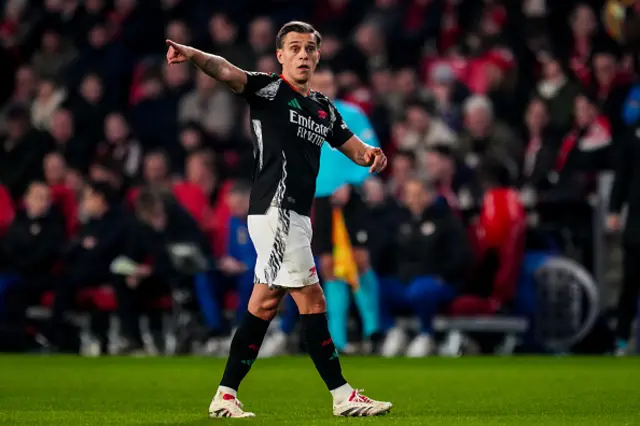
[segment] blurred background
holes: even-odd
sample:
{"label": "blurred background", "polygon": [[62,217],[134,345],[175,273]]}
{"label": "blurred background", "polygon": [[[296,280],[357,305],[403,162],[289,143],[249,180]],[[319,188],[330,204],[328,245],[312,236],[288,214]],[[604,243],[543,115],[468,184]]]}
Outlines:
{"label": "blurred background", "polygon": [[[369,247],[373,268],[381,281],[403,275],[403,262],[394,255],[402,247],[400,211],[425,208],[425,192],[444,198],[468,231],[468,243],[475,256],[459,272],[464,278],[463,295],[450,304],[438,305],[433,334],[439,348],[429,353],[454,356],[466,353],[631,353],[640,282],[640,216],[633,214],[640,202],[639,148],[640,88],[637,84],[639,34],[633,1],[485,0],[0,0],[0,351],[63,351],[88,355],[197,353],[224,357],[237,320],[246,309],[247,273],[251,282],[254,259],[245,224],[254,154],[247,106],[229,90],[187,64],[165,65],[165,37],[222,56],[243,69],[280,73],[275,56],[275,33],[287,20],[308,20],[322,33],[321,63],[335,72],[338,97],[365,112],[390,162],[387,171],[366,181],[360,188],[372,217]],[[363,341],[359,314],[350,316],[348,353],[401,355],[420,329],[415,316],[421,307],[391,308],[383,296],[380,307],[394,322]],[[295,306],[287,299],[262,352],[264,356],[299,352]],[[439,247],[417,251],[428,263]],[[416,188],[416,175],[434,184]]]}

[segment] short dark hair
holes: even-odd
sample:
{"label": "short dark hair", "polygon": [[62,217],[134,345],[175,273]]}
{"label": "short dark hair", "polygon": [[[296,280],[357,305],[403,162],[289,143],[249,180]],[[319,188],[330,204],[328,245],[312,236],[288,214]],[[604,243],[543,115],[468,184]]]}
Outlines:
{"label": "short dark hair", "polygon": [[284,39],[287,34],[292,32],[306,34],[314,34],[318,47],[320,47],[322,41],[322,37],[318,31],[311,25],[307,23],[300,21],[290,21],[282,26],[278,33],[276,37],[276,48],[279,49],[283,48]]}
{"label": "short dark hair", "polygon": [[91,180],[87,182],[87,186],[91,189],[92,192],[101,196],[107,205],[111,206],[116,202],[118,198],[118,194],[115,188],[108,183],[100,181]]}
{"label": "short dark hair", "polygon": [[135,203],[135,207],[137,215],[143,214],[147,214],[153,211],[158,207],[164,207],[164,198],[161,191],[155,187],[146,186],[141,189]]}

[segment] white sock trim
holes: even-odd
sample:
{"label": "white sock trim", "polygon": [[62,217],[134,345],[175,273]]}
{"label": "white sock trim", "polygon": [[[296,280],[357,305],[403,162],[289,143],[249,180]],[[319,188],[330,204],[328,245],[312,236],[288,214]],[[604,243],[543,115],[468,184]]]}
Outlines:
{"label": "white sock trim", "polygon": [[350,396],[354,389],[347,383],[343,385],[330,391],[333,397],[335,403],[336,402],[341,402],[348,398]]}
{"label": "white sock trim", "polygon": [[237,397],[237,390],[227,387],[223,386],[219,386],[218,391],[216,392],[220,393],[232,395],[232,396]]}

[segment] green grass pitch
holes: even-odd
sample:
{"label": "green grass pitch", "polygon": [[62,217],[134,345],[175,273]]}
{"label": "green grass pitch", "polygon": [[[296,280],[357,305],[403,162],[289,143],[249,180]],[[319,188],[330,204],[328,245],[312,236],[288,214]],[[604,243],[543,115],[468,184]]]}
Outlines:
{"label": "green grass pitch", "polygon": [[423,359],[416,360],[343,357],[345,375],[353,385],[364,388],[369,396],[394,402],[394,410],[385,417],[359,419],[339,419],[332,416],[330,397],[309,359],[302,357],[258,360],[242,387],[239,395],[246,408],[259,416],[254,419],[207,419],[207,408],[222,372],[225,360],[187,357],[169,358],[132,358],[110,357],[91,359],[71,357],[21,356],[0,356],[0,425],[205,425],[209,424],[296,425],[372,424],[383,425],[512,425],[516,426],[577,425],[640,425],[640,358],[495,358]]}

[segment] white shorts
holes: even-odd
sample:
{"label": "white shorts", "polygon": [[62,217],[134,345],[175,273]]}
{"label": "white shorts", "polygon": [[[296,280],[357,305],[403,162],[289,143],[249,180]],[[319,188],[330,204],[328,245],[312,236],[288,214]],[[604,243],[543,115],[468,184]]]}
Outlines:
{"label": "white shorts", "polygon": [[264,215],[249,215],[248,220],[248,230],[257,253],[257,259],[254,274],[254,283],[268,284],[270,288],[299,288],[316,284],[319,280],[311,248],[312,230],[310,218],[289,210],[270,207]]}

